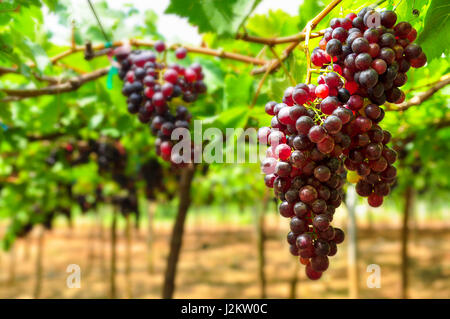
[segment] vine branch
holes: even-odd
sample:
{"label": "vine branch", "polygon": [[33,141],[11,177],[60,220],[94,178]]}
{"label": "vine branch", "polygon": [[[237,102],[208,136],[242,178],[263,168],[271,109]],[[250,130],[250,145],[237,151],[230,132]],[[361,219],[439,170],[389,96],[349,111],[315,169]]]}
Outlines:
{"label": "vine branch", "polygon": [[420,93],[415,96],[409,100],[402,103],[398,105],[387,104],[386,111],[404,111],[408,109],[413,106],[419,105],[430,98],[438,91],[443,88],[450,83],[450,74],[445,74],[447,75],[442,76],[439,81],[434,84],[431,88],[426,91]]}
{"label": "vine branch", "polygon": [[[416,139],[417,135],[415,132],[412,133],[402,138],[398,137],[392,139],[393,144],[394,144],[397,151],[405,147],[406,145],[407,144],[412,142]],[[427,126],[432,128],[436,130],[438,130],[446,128],[450,126],[450,119],[443,119],[441,120],[432,122],[428,125]]]}
{"label": "vine branch", "polygon": [[[42,75],[39,74],[35,72],[32,72],[32,74],[37,80],[45,82],[56,83],[60,82],[60,79],[57,77]],[[4,74],[12,73],[13,74],[21,74],[18,69],[14,68],[6,67],[1,67],[0,65],[0,76]]]}
{"label": "vine branch", "polygon": [[[30,97],[35,97],[43,95],[49,95],[62,93],[74,91],[86,83],[97,79],[107,74],[109,70],[109,66],[105,68],[99,69],[89,73],[69,79],[61,83],[47,86],[48,87],[33,89],[0,89],[0,91],[5,93],[14,100]],[[4,102],[6,100],[1,100]]]}
{"label": "vine branch", "polygon": [[[197,53],[202,54],[214,56],[221,58],[230,59],[239,61],[251,64],[264,65],[268,62],[264,59],[260,59],[248,56],[230,52],[203,47],[185,46],[183,45],[183,47],[189,52]],[[147,41],[135,39],[131,39],[129,44],[136,46],[153,47],[156,41]],[[175,44],[169,47],[170,50],[175,50],[182,45],[177,44]]]}
{"label": "vine branch", "polygon": [[[220,58],[229,59],[251,64],[264,65],[268,62],[263,59],[253,57],[231,52],[203,47],[183,46],[187,51],[207,55],[215,56]],[[80,52],[85,52],[86,46],[82,46],[72,46],[67,50],[60,53],[50,58],[51,63],[55,64],[61,60],[73,54]],[[113,42],[112,46],[115,47],[121,46],[128,43],[134,46],[153,47],[156,41],[133,39],[126,41],[117,41]],[[104,55],[110,52],[110,48],[105,47],[105,44],[89,45],[94,53],[94,57]],[[20,73],[17,67],[8,68],[2,67],[0,69],[0,75],[11,73]],[[170,50],[175,50],[182,45],[175,44],[169,47]],[[27,66],[31,68],[37,67],[35,63],[28,63]],[[101,52],[94,52],[99,51]]]}
{"label": "vine branch", "polygon": [[[306,33],[303,31],[295,35],[283,37],[279,37],[267,38],[248,35],[247,33],[238,34],[235,39],[242,40],[248,42],[264,44],[270,46],[274,46],[280,44],[282,44],[299,41],[300,42],[304,41],[306,37]],[[326,30],[322,30],[317,32],[311,33],[310,38],[315,38],[323,36]]]}
{"label": "vine branch", "polygon": [[[334,0],[329,4],[315,17],[309,22],[308,22],[307,26],[309,25],[312,31],[335,7],[343,0]],[[302,36],[298,35],[299,37],[297,40],[292,42],[284,51],[281,57],[281,61],[285,60],[300,43],[302,41],[306,38],[307,31],[306,27],[300,34],[304,34]],[[271,71],[274,70],[280,66],[278,61],[272,64],[267,64],[260,68],[253,70],[252,75],[264,73],[267,68],[271,68]]]}

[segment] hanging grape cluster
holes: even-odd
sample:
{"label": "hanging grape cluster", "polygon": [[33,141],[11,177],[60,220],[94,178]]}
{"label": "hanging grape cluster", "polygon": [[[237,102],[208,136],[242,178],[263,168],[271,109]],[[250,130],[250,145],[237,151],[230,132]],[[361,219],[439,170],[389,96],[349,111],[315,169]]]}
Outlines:
{"label": "hanging grape cluster", "polygon": [[[128,111],[133,114],[137,114],[139,119],[143,123],[149,123],[151,131],[157,138],[155,143],[156,153],[165,160],[175,162],[171,156],[172,148],[171,135],[173,130],[177,128],[188,128],[192,116],[184,104],[194,102],[200,94],[205,94],[207,87],[203,81],[204,75],[200,64],[194,63],[186,68],[177,64],[165,65],[166,45],[159,40],[154,46],[155,52],[151,50],[131,50],[126,47],[120,47],[115,49],[114,53],[120,65],[119,77],[124,81],[122,92],[127,98]],[[180,47],[175,50],[176,59],[185,59],[187,52],[185,48]]]}
{"label": "hanging grape cluster", "polygon": [[[301,83],[286,89],[281,103],[268,102],[265,107],[266,113],[272,116],[271,127],[261,127],[258,134],[259,142],[269,144],[262,166],[266,186],[273,189],[276,196],[280,199],[279,212],[283,217],[290,218],[290,231],[287,236],[291,254],[300,258],[300,262],[305,265],[308,278],[318,280],[329,265],[329,257],[337,254],[337,247],[344,239],[344,231],[331,225],[336,208],[340,206],[344,196],[342,188],[346,177],[349,182],[356,183],[356,191],[360,196],[367,197],[370,206],[379,207],[383,201],[383,197],[388,195],[397,173],[393,165],[397,158],[396,152],[387,146],[391,138],[391,134],[379,126],[385,114],[381,107],[385,102],[402,103],[406,97],[399,88],[407,82],[406,72],[412,67],[422,67],[426,62],[426,57],[419,46],[413,43],[417,36],[416,30],[407,22],[396,23],[397,17],[393,11],[376,12],[370,8],[364,8],[357,14],[352,13],[343,18],[332,19],[318,47],[312,51],[311,62],[320,68],[317,85]],[[378,15],[381,25],[370,28]]]}
{"label": "hanging grape cluster", "polygon": [[[77,203],[82,213],[84,214],[92,210],[96,209],[98,204],[107,202],[115,205],[124,216],[128,215],[132,213],[139,217],[139,209],[137,199],[137,195],[136,178],[126,173],[128,156],[126,150],[120,141],[96,140],[90,139],[88,140],[79,140],[75,142],[66,143],[53,149],[50,154],[46,159],[46,165],[53,166],[58,162],[65,164],[71,167],[86,164],[93,160],[97,163],[98,171],[100,175],[109,177],[118,184],[125,195],[118,195],[106,197],[103,193],[103,189],[101,184],[97,185],[95,192],[92,196],[87,196],[83,194],[76,195],[72,193],[72,184],[63,184],[59,185],[58,190],[65,190],[68,198]],[[69,218],[71,217],[70,209],[63,207],[58,207],[57,212],[64,214]],[[153,173],[159,176],[160,165],[153,165]],[[55,214],[47,214],[47,222],[51,223]]]}

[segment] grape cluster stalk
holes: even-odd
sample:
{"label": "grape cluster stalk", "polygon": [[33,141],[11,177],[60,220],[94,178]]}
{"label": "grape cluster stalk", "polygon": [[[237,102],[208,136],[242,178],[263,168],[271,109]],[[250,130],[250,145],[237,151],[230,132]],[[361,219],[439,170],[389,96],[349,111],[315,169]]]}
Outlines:
{"label": "grape cluster stalk", "polygon": [[[207,89],[204,80],[201,64],[195,63],[186,68],[177,64],[165,64],[166,45],[161,41],[157,41],[154,47],[155,51],[151,50],[131,50],[125,46],[116,48],[113,53],[120,64],[119,76],[124,82],[122,92],[127,98],[128,113],[137,114],[139,121],[143,123],[149,123],[151,132],[157,137],[155,143],[156,153],[165,160],[174,163],[181,162],[174,158],[177,154],[172,154],[173,144],[171,140],[172,131],[177,128],[188,128],[192,117],[185,104],[195,102],[199,95],[206,93]],[[187,49],[180,47],[175,50],[175,57],[180,60],[184,59],[187,54]]]}
{"label": "grape cluster stalk", "polygon": [[[318,47],[313,50],[310,61],[318,68],[317,85],[301,83],[286,89],[281,103],[271,101],[266,104],[265,111],[272,116],[271,127],[261,127],[258,133],[259,142],[268,145],[266,157],[262,162],[262,170],[266,186],[273,189],[276,197],[280,199],[279,212],[282,216],[290,219],[290,231],[287,236],[290,253],[300,259],[305,268],[307,277],[313,280],[319,279],[329,266],[329,258],[337,253],[337,244],[343,243],[345,235],[342,230],[331,225],[335,211],[341,204],[344,197],[343,187],[346,180],[356,184],[356,193],[367,198],[369,206],[380,207],[395,181],[397,172],[393,165],[397,158],[397,153],[387,145],[392,135],[380,126],[385,114],[381,107],[385,102],[402,103],[406,97],[399,88],[407,82],[406,73],[411,66],[417,68],[425,65],[426,57],[419,45],[413,43],[417,36],[416,30],[407,22],[396,23],[397,17],[394,11],[375,12],[372,8],[364,8],[357,14],[351,13],[344,18],[333,18]],[[382,24],[370,28],[377,13]]]}

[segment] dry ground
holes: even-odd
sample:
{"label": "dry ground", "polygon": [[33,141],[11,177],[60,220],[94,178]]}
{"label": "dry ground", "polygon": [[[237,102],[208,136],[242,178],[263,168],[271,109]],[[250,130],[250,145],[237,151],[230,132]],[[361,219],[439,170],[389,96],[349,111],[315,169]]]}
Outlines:
{"label": "dry ground", "polygon": [[[196,222],[190,224],[186,234],[180,262],[175,297],[180,298],[259,298],[255,228],[248,226],[209,224]],[[45,235],[43,274],[41,298],[107,298],[109,286],[109,260],[110,246],[106,232],[104,241],[100,238],[97,225],[82,224],[71,230],[61,226]],[[359,229],[358,256],[360,298],[398,298],[400,294],[400,232],[398,228],[369,229]],[[450,232],[446,229],[431,228],[412,231],[409,249],[411,258],[409,271],[410,285],[409,293],[411,298],[450,298]],[[150,275],[147,270],[147,251],[145,229],[134,233],[132,252],[132,292],[134,298],[159,298],[170,231],[169,224],[157,223],[154,250],[154,272]],[[21,240],[15,245],[14,282],[9,284],[11,273],[10,255],[3,253],[0,259],[0,298],[32,298],[35,283],[37,244],[37,235],[35,231],[28,241]],[[266,246],[266,269],[269,298],[287,298],[289,293],[289,282],[295,268],[295,258],[289,255],[285,241],[286,225],[274,218],[268,220],[268,240]],[[306,281],[302,267],[297,292],[297,298],[347,298],[349,294],[348,286],[347,245],[345,241],[335,257],[331,259],[330,268],[319,282]],[[117,285],[119,298],[126,298],[125,254],[124,230],[119,230]],[[69,289],[66,285],[66,267],[70,264],[79,264],[82,270],[81,289]],[[381,288],[367,288],[366,282],[368,275],[366,266],[373,263],[381,266]]]}

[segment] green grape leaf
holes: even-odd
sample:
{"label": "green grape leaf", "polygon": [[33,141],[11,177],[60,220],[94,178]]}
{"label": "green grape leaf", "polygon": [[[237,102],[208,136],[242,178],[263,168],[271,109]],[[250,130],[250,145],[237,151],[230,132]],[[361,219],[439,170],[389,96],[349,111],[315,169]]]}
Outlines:
{"label": "green grape leaf", "polygon": [[122,133],[129,132],[131,128],[132,130],[133,124],[132,118],[128,115],[130,114],[124,114],[118,118],[116,127],[118,131]]}
{"label": "green grape leaf", "polygon": [[256,36],[269,37],[286,36],[294,34],[298,32],[298,17],[294,17],[287,13],[281,10],[274,11],[269,11],[268,15],[257,14],[259,15],[254,15],[248,19],[245,27],[247,32]]}
{"label": "green grape leaf", "polygon": [[270,126],[271,119],[272,117],[268,115],[265,111],[264,107],[256,107],[252,108],[249,115],[258,121],[259,127],[264,126]]}
{"label": "green grape leaf", "polygon": [[429,61],[433,59],[441,57],[442,53],[448,55],[450,52],[450,18],[449,20],[450,12],[450,3],[446,0],[433,0],[430,5],[426,14],[424,28],[418,38],[418,42],[422,47],[427,56]]}
{"label": "green grape leaf", "polygon": [[192,0],[188,2],[184,0],[171,0],[170,4],[164,13],[169,13],[176,14],[182,17],[186,17],[191,24],[198,26],[201,33],[208,32],[214,32],[220,35],[234,35],[245,21],[249,15],[259,3],[262,0],[229,0],[225,1],[221,0]]}
{"label": "green grape leaf", "polygon": [[58,96],[54,98],[50,99],[49,103],[44,106],[42,112],[39,117],[37,122],[41,124],[40,128],[43,132],[47,132],[53,130],[55,125],[58,121],[63,107],[65,107],[63,102],[62,104]]}
{"label": "green grape leaf", "polygon": [[299,7],[299,22],[298,26],[300,30],[304,28],[309,20],[316,16],[322,9],[324,5],[323,1],[315,0],[304,0],[302,4]]}
{"label": "green grape leaf", "polygon": [[89,121],[89,126],[87,126],[91,129],[95,129],[99,127],[102,122],[104,118],[104,114],[100,113],[91,117]]}
{"label": "green grape leaf", "polygon": [[145,12],[145,21],[144,19],[145,27],[145,32],[158,38],[159,39],[164,39],[164,38],[162,34],[158,32],[157,24],[158,18],[157,14],[152,10],[149,10]]}
{"label": "green grape leaf", "polygon": [[197,61],[202,65],[205,76],[205,81],[207,85],[208,89],[208,94],[215,91],[223,86],[224,78],[224,73],[220,67],[219,63],[215,61],[204,59],[198,59]]}
{"label": "green grape leaf", "polygon": [[413,1],[403,1],[399,3],[397,1],[393,1],[391,5],[393,6],[388,9],[395,9],[398,16],[397,22],[403,21],[407,21],[414,25],[415,24],[419,24],[423,20],[425,16],[427,11],[427,7],[430,2],[429,0],[417,0]]}
{"label": "green grape leaf", "polygon": [[23,38],[23,40],[22,44],[24,44],[19,47],[32,58],[36,64],[37,67],[39,71],[43,72],[51,63],[51,62],[45,51],[39,44],[35,43],[28,39],[27,38]]}
{"label": "green grape leaf", "polygon": [[44,0],[44,3],[48,6],[51,11],[54,11],[56,8],[58,4],[58,1],[56,0]]}
{"label": "green grape leaf", "polygon": [[253,87],[254,81],[253,77],[246,73],[242,73],[237,75],[231,74],[226,75],[225,80],[225,90],[224,99],[223,110],[236,107],[238,105],[242,105],[242,103],[250,103],[253,91]]}
{"label": "green grape leaf", "polygon": [[[3,104],[0,108],[0,122],[4,123],[8,123],[12,121],[12,115],[10,107],[9,108],[7,104]],[[2,129],[0,128],[0,130],[4,130]]]}
{"label": "green grape leaf", "polygon": [[247,106],[240,105],[240,107],[230,109],[219,114],[214,116],[202,119],[203,129],[211,127],[221,129],[224,133],[227,128],[244,128],[248,120],[249,114],[249,110]]}
{"label": "green grape leaf", "polygon": [[104,128],[106,129],[102,129],[101,132],[102,135],[114,138],[118,138],[121,134],[119,130],[115,128]]}

